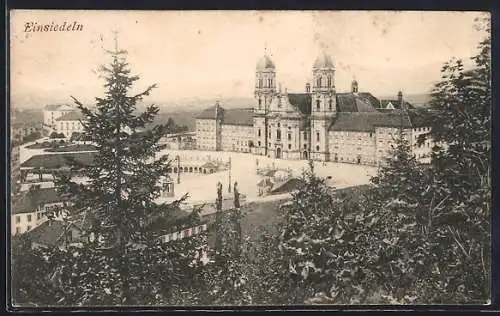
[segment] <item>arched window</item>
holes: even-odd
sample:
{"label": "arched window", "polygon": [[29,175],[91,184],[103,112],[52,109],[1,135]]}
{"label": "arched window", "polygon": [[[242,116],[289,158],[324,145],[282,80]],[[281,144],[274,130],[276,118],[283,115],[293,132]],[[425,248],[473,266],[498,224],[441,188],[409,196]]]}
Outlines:
{"label": "arched window", "polygon": [[317,81],[317,87],[321,87],[322,83],[322,79],[321,76],[318,76]]}
{"label": "arched window", "polygon": [[258,129],[258,137],[261,137],[261,129]]}
{"label": "arched window", "polygon": [[329,110],[332,110],[332,99],[329,99]]}
{"label": "arched window", "polygon": [[332,79],[331,75],[328,75],[328,80],[327,78],[328,82],[328,87],[331,87],[332,85]]}
{"label": "arched window", "polygon": [[280,140],[281,140],[281,130],[279,129],[278,128],[277,132],[276,136],[277,134],[277,139]]}
{"label": "arched window", "polygon": [[262,100],[260,97],[258,101],[259,109],[261,109],[262,105]]}
{"label": "arched window", "polygon": [[320,110],[320,100],[316,100],[316,106],[317,110]]}

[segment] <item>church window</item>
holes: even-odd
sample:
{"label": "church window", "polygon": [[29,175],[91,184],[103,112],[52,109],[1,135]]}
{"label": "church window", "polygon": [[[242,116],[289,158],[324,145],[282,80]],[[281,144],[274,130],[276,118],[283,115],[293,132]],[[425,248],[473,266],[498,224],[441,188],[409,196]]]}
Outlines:
{"label": "church window", "polygon": [[328,87],[331,87],[332,83],[331,85],[331,79],[332,79],[330,75],[328,77]]}
{"label": "church window", "polygon": [[258,147],[262,146],[261,145],[261,141],[258,141]]}
{"label": "church window", "polygon": [[307,140],[307,134],[308,133],[304,132],[304,140]]}
{"label": "church window", "polygon": [[290,151],[291,147],[291,144],[288,144],[288,148]]}
{"label": "church window", "polygon": [[317,151],[319,151],[319,145],[317,145],[316,148]]}
{"label": "church window", "polygon": [[317,87],[321,87],[322,83],[321,76],[318,76],[317,81]]}
{"label": "church window", "polygon": [[261,129],[258,129],[258,137],[261,137]]}
{"label": "church window", "polygon": [[316,104],[317,110],[320,110],[320,100],[316,100]]}
{"label": "church window", "polygon": [[329,110],[332,110],[332,101],[333,100],[329,99]]}
{"label": "church window", "polygon": [[277,125],[278,128],[281,126],[279,122]]}
{"label": "church window", "polygon": [[281,140],[281,129],[280,131],[278,128],[277,132],[276,136],[277,134],[277,139],[280,140]]}
{"label": "church window", "polygon": [[318,143],[320,140],[320,134],[318,131],[316,134],[317,138],[316,136]]}
{"label": "church window", "polygon": [[261,109],[262,105],[262,100],[260,97],[258,101],[259,109]]}
{"label": "church window", "polygon": [[291,141],[291,133],[288,133],[288,140]]}
{"label": "church window", "polygon": [[270,129],[269,134],[269,138],[273,137],[272,136],[272,133]]}
{"label": "church window", "polygon": [[307,149],[307,144],[304,144],[304,149]]}

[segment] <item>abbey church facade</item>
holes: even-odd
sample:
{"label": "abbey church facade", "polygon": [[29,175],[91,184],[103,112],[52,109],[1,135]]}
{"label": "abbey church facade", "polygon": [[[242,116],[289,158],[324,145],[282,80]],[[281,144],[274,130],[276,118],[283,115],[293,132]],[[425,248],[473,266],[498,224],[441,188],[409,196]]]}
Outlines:
{"label": "abbey church facade", "polygon": [[415,156],[422,163],[429,162],[433,141],[428,140],[423,144],[417,144],[418,137],[429,131],[426,115],[414,109],[412,105],[404,100],[401,91],[394,100],[380,100],[368,92],[360,92],[357,80],[352,82],[349,92],[337,92],[335,84],[335,67],[330,57],[323,52],[315,61],[312,68],[312,83],[306,83],[304,93],[291,93],[277,85],[275,63],[266,55],[257,62],[253,107],[242,109],[225,108],[218,103],[202,112],[196,119],[196,139],[198,149],[203,150],[248,152],[280,159],[331,161],[371,165],[377,165],[386,157],[399,130],[403,129]]}

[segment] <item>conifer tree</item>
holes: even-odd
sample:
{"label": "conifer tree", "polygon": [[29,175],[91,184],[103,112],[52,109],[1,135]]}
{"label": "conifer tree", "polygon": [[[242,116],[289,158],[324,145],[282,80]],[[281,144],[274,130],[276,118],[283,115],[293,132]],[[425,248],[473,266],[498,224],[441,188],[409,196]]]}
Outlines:
{"label": "conifer tree", "polygon": [[487,35],[479,45],[478,54],[472,58],[474,65],[473,69],[466,70],[461,60],[455,59],[445,64],[442,69],[442,79],[433,89],[431,105],[436,115],[430,132],[428,136],[438,142],[433,155],[433,169],[436,176],[436,182],[433,188],[438,200],[445,200],[441,211],[435,215],[440,226],[436,228],[442,242],[448,247],[442,249],[443,255],[449,258],[449,266],[442,270],[443,280],[442,292],[455,294],[446,299],[464,302],[476,301],[482,303],[489,296],[491,236],[490,232],[491,210],[491,73],[491,50],[490,19],[486,17],[478,20],[479,26]]}
{"label": "conifer tree", "polygon": [[379,276],[394,277],[394,271],[404,272],[397,277],[405,283],[393,283],[388,292],[396,301],[409,303],[403,296],[411,297],[410,302],[431,303],[484,303],[489,294],[489,255],[490,243],[489,222],[491,200],[490,173],[490,141],[491,104],[489,42],[489,38],[480,43],[480,53],[473,58],[477,66],[471,70],[466,70],[461,60],[452,60],[442,67],[442,80],[434,87],[431,104],[433,115],[431,133],[418,141],[423,142],[426,137],[436,142],[431,165],[427,167],[417,165],[411,156],[408,144],[400,137],[388,162],[372,180],[375,185],[369,206],[384,215],[375,227],[375,233],[395,242],[389,242],[382,253],[391,271],[378,271]]}
{"label": "conifer tree", "polygon": [[90,137],[97,150],[92,166],[85,169],[84,174],[89,180],[88,185],[76,184],[69,176],[59,175],[56,184],[57,191],[70,202],[72,218],[83,215],[93,224],[86,232],[95,236],[95,240],[80,247],[71,246],[64,249],[47,249],[43,255],[48,258],[51,272],[45,277],[46,284],[35,284],[40,288],[49,288],[49,280],[56,274],[57,288],[61,289],[53,298],[52,304],[73,305],[146,305],[167,304],[173,300],[176,287],[186,282],[195,268],[190,266],[192,261],[197,259],[201,240],[190,241],[186,238],[172,243],[163,244],[158,240],[159,236],[174,229],[192,227],[198,220],[196,213],[179,223],[174,220],[164,221],[169,224],[159,229],[154,224],[159,220],[171,217],[172,212],[179,211],[179,201],[172,203],[158,203],[158,199],[165,188],[160,178],[168,172],[170,157],[160,154],[165,147],[157,142],[169,130],[169,126],[159,125],[149,127],[160,109],[153,104],[138,114],[138,104],[153,90],[154,85],[139,93],[131,93],[134,83],[140,78],[132,75],[124,56],[127,51],[116,49],[109,52],[112,58],[111,65],[101,67],[105,82],[105,95],[96,99],[95,108],[88,108],[75,99],[76,103],[86,118],[83,123],[85,135]]}

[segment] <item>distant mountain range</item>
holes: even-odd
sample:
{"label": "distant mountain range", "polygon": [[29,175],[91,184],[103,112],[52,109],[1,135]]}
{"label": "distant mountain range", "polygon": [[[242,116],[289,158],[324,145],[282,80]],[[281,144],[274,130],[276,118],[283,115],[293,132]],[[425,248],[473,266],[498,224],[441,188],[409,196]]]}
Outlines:
{"label": "distant mountain range", "polygon": [[[186,125],[190,131],[195,131],[195,117],[206,108],[212,106],[216,103],[217,99],[203,99],[194,98],[182,100],[177,102],[147,102],[146,104],[154,103],[161,109],[154,122],[158,124],[166,123],[168,118],[172,118],[178,125]],[[33,108],[18,108],[10,112],[16,117],[12,120],[18,122],[33,121],[43,121],[43,108],[37,106]],[[249,108],[254,106],[254,98],[226,98],[219,101],[221,106],[227,108]],[[431,97],[427,94],[408,94],[403,97],[408,101],[417,107],[425,106],[429,101]],[[378,99],[395,99],[397,96],[383,96]]]}

